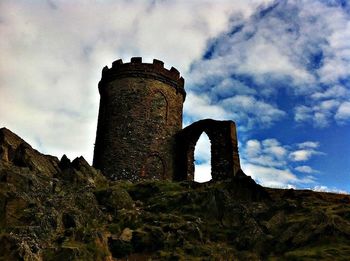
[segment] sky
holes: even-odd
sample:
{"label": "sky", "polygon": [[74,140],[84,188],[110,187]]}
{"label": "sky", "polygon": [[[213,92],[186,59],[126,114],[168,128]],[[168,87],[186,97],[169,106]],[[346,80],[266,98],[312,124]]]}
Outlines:
{"label": "sky", "polygon": [[[350,2],[343,0],[243,0],[229,1],[223,0],[201,1],[197,0],[129,1],[40,1],[0,0],[0,127],[7,127],[20,136],[41,152],[59,157],[65,154],[72,159],[82,154],[91,164],[96,131],[99,97],[97,86],[103,67],[120,58],[125,62],[136,56],[142,56],[144,62],[152,62],[153,57],[163,61],[168,69],[172,66],[178,69],[184,78],[187,95],[184,107],[184,126],[201,119],[233,120],[237,126],[242,170],[261,185],[272,187],[305,189],[350,193]],[[203,181],[210,178],[210,141],[203,134],[196,147],[196,180]]]}

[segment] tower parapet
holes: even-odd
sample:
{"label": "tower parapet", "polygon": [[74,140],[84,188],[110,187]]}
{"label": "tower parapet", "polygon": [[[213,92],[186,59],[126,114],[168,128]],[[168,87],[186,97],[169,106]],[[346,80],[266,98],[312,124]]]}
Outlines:
{"label": "tower parapet", "polygon": [[113,62],[111,69],[105,66],[102,71],[102,78],[99,84],[99,91],[102,92],[106,82],[112,81],[116,78],[131,77],[138,77],[152,79],[157,80],[163,82],[172,87],[176,89],[175,90],[183,95],[183,99],[185,99],[186,95],[184,88],[184,79],[176,68],[172,67],[169,70],[164,67],[164,62],[153,58],[153,63],[142,63],[142,57],[132,57],[129,63],[123,63],[122,59],[119,59]]}

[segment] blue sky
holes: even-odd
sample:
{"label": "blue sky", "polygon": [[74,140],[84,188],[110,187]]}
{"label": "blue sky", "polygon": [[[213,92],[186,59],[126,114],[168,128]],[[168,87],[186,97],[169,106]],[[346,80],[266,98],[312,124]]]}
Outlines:
{"label": "blue sky", "polygon": [[[231,18],[228,29],[209,41],[201,58],[192,64],[190,71],[192,78],[189,84],[192,95],[203,101],[203,106],[208,106],[220,111],[216,117],[230,118],[235,120],[239,131],[240,149],[243,167],[246,173],[267,186],[344,190],[349,192],[350,184],[350,165],[349,161],[350,143],[349,125],[350,115],[349,90],[350,86],[350,34],[349,5],[343,1],[274,1],[267,5],[258,7],[248,19]],[[186,114],[189,123],[198,117],[190,106]],[[202,162],[200,153],[197,158]],[[213,73],[202,73],[207,70]]]}
{"label": "blue sky", "polygon": [[[15,1],[0,2],[0,54],[2,58],[0,62],[0,125],[10,128],[41,151],[61,157],[64,152],[71,158],[82,155],[91,162],[94,142],[99,98],[97,90],[101,69],[120,57],[127,62],[132,56],[142,56],[145,62],[151,62],[153,58],[162,59],[167,67],[175,66],[184,77],[187,96],[184,108],[184,126],[202,118],[227,119],[235,121],[238,127],[239,147],[243,170],[264,186],[304,188],[329,191],[350,191],[350,133],[350,4],[346,1],[297,0],[203,1]],[[197,143],[196,158],[201,164],[196,167],[198,180],[204,180],[210,168],[209,140],[202,139]]]}

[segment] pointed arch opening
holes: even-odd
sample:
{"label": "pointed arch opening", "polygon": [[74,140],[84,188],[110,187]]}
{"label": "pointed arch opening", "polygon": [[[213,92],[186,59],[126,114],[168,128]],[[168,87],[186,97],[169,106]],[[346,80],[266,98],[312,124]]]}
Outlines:
{"label": "pointed arch opening", "polygon": [[156,122],[160,123],[162,125],[166,123],[167,122],[168,114],[168,102],[166,97],[161,91],[157,90],[151,96],[151,98],[149,106],[148,118],[155,121]]}
{"label": "pointed arch opening", "polygon": [[195,146],[194,153],[194,181],[201,183],[210,181],[212,179],[211,170],[211,142],[208,136],[204,131],[199,138]]}

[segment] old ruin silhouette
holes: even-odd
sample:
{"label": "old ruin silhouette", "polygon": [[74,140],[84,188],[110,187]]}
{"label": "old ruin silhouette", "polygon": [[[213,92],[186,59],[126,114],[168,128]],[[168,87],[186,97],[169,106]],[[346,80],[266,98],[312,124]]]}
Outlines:
{"label": "old ruin silhouette", "polygon": [[183,111],[183,106],[186,96],[183,79],[177,69],[173,67],[169,70],[164,67],[164,62],[154,59],[152,64],[148,63],[142,63],[142,57],[133,57],[129,63],[125,63],[120,59],[112,63],[112,68],[104,67],[102,73],[102,77],[99,83],[100,103],[93,163],[94,167],[101,170],[109,179],[137,181],[147,179],[165,180],[194,180],[194,151],[196,143],[203,132],[207,134],[211,142],[211,173],[213,181],[230,179],[240,170],[240,163],[238,151],[236,127],[234,121],[219,121],[211,119],[203,119],[182,129]]}

